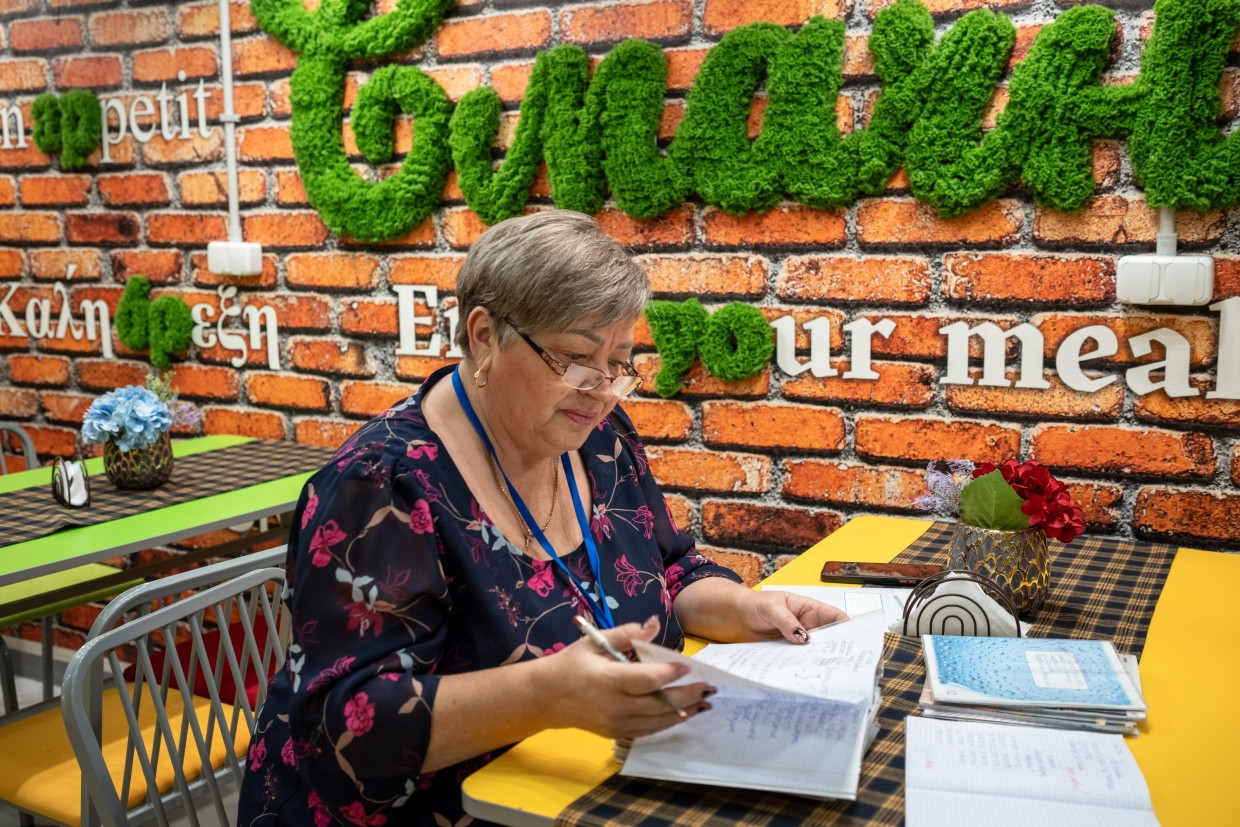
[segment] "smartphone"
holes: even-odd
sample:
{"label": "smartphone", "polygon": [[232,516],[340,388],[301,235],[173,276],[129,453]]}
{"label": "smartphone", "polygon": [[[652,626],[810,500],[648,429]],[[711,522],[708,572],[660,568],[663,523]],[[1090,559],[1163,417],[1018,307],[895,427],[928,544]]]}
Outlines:
{"label": "smartphone", "polygon": [[862,584],[890,586],[914,586],[927,577],[943,570],[942,566],[928,564],[872,563],[849,561],[829,561],[824,564],[820,577],[823,582]]}

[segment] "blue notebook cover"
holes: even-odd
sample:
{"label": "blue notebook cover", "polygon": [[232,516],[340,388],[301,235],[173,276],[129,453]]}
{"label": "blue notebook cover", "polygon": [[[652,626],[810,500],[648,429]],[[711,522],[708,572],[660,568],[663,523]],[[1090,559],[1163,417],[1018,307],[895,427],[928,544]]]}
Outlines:
{"label": "blue notebook cover", "polygon": [[1089,709],[1144,710],[1146,705],[1126,674],[1110,641],[1059,639],[937,636],[923,636],[923,644],[928,681],[935,702],[1005,706],[1045,706]]}

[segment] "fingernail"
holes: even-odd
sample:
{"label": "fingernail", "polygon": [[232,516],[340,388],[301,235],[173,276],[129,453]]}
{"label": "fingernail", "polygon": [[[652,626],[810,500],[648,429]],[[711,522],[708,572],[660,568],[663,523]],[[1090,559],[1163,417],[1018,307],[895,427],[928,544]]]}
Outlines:
{"label": "fingernail", "polygon": [[794,631],[793,635],[802,643],[807,643],[809,640],[809,635],[804,629],[799,628]]}
{"label": "fingernail", "polygon": [[702,699],[704,700],[716,694],[718,690],[716,687],[709,687],[703,691],[702,695]]}
{"label": "fingernail", "polygon": [[643,623],[643,627],[647,627],[653,624],[654,625],[658,626],[660,621],[658,615],[652,615]]}
{"label": "fingernail", "polygon": [[703,702],[697,706],[696,714],[700,714],[706,711],[713,709],[713,705],[707,702]]}

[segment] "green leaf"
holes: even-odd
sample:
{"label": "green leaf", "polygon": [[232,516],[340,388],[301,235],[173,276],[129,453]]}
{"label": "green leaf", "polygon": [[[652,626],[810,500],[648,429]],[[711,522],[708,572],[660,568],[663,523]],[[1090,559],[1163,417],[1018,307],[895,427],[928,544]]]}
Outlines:
{"label": "green leaf", "polygon": [[1021,530],[1029,527],[1028,517],[1020,509],[1022,499],[1003,478],[1000,471],[996,470],[970,481],[962,490],[960,498],[960,515],[962,521],[974,527],[998,530]]}

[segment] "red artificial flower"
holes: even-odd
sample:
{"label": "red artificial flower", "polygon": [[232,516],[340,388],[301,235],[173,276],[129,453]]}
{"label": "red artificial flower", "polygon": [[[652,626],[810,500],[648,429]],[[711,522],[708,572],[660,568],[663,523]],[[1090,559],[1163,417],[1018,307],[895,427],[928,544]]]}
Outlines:
{"label": "red artificial flower", "polygon": [[1046,467],[1035,461],[1020,463],[1010,457],[997,466],[990,462],[983,462],[976,467],[973,473],[974,479],[998,469],[1004,479],[1022,499],[1021,512],[1029,516],[1029,526],[1039,526],[1048,537],[1067,543],[1084,532],[1083,512],[1074,502],[1065,485],[1054,478]]}

